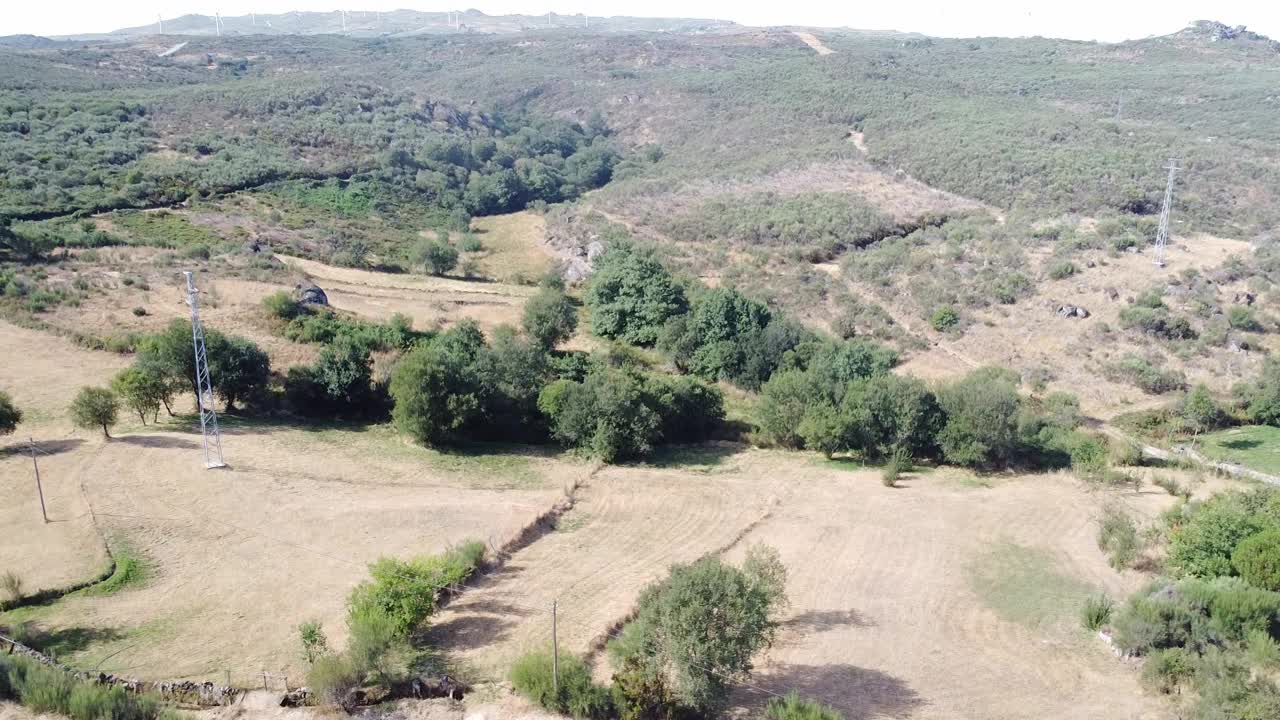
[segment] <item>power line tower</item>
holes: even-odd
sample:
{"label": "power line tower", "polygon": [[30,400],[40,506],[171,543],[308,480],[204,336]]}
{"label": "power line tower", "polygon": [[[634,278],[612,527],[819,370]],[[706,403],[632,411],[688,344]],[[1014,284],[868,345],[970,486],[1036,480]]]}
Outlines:
{"label": "power line tower", "polygon": [[187,299],[191,312],[198,406],[203,439],[206,468],[225,468],[220,441],[220,436],[209,372],[204,334],[199,316],[198,303],[198,291],[195,285],[192,272],[184,271],[187,288]]}
{"label": "power line tower", "polygon": [[1173,189],[1176,171],[1180,169],[1177,165],[1177,158],[1170,158],[1166,168],[1169,172],[1158,227],[1153,264],[1158,267],[1164,267],[1165,263],[1169,230],[1169,221],[1173,195]]}

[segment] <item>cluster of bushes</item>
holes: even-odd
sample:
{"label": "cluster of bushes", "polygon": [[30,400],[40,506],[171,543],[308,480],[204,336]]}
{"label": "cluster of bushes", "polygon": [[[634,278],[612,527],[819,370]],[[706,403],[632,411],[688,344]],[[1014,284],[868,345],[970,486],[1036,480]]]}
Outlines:
{"label": "cluster of bushes", "polygon": [[1133,304],[1121,310],[1119,316],[1120,324],[1127,329],[1137,329],[1144,333],[1167,340],[1183,340],[1196,338],[1197,334],[1187,318],[1174,315],[1163,301],[1163,293],[1158,289],[1153,289],[1138,297]]}
{"label": "cluster of bushes", "polygon": [[1128,354],[1119,360],[1105,367],[1104,372],[1109,379],[1118,382],[1127,382],[1150,394],[1161,394],[1184,389],[1187,384],[1185,374],[1176,369],[1163,369],[1156,366],[1150,361],[1138,355]]}
{"label": "cluster of bushes", "polygon": [[457,444],[475,440],[521,440],[539,442],[553,437],[568,446],[608,460],[636,457],[649,451],[658,441],[695,442],[706,438],[723,417],[723,399],[718,390],[693,380],[665,378],[633,366],[615,368],[607,357],[590,358],[578,353],[550,354],[541,342],[520,337],[508,328],[499,328],[489,343],[473,323],[462,323],[426,342],[419,343],[399,361],[392,373],[389,392],[394,402],[393,417],[398,427],[423,443],[437,445]]}
{"label": "cluster of bushes", "polygon": [[558,694],[552,684],[552,655],[545,651],[531,653],[517,661],[510,676],[517,691],[551,711],[567,713],[580,720],[616,717],[625,720],[682,717],[713,717],[725,708],[731,683],[749,678],[755,654],[771,644],[777,627],[776,615],[786,604],[785,587],[786,571],[774,549],[755,545],[739,568],[712,557],[670,568],[669,577],[643,590],[633,619],[607,647],[615,670],[611,688],[596,686],[582,660],[562,653],[559,659],[561,678]]}
{"label": "cluster of bushes", "polygon": [[1261,373],[1256,380],[1240,385],[1235,391],[1243,407],[1245,417],[1252,423],[1280,426],[1280,361],[1269,357],[1264,363]]}
{"label": "cluster of bushes", "polygon": [[348,315],[339,314],[330,308],[303,304],[286,291],[279,291],[264,298],[263,307],[269,319],[283,336],[294,342],[328,344],[340,341],[353,343],[371,351],[403,350],[428,335],[413,331],[411,318],[399,313],[392,315],[386,323],[374,323]]}
{"label": "cluster of bushes", "polygon": [[51,713],[79,720],[174,720],[182,715],[165,707],[158,699],[149,695],[130,692],[118,685],[107,685],[78,679],[64,671],[41,664],[25,656],[13,654],[0,654],[0,700],[13,700],[36,714]]}
{"label": "cluster of bushes", "polygon": [[298,629],[304,655],[310,665],[308,684],[318,701],[325,704],[349,707],[353,690],[370,683],[389,686],[406,678],[413,658],[410,636],[432,615],[442,594],[451,591],[483,567],[486,551],[485,545],[478,541],[470,541],[436,556],[425,556],[406,560],[384,557],[369,566],[371,577],[352,590],[347,603],[348,645],[342,652],[331,648],[318,622],[303,622]]}
{"label": "cluster of bushes", "polygon": [[1183,504],[1165,516],[1169,541],[1168,568],[1176,577],[1155,581],[1113,614],[1114,642],[1123,650],[1145,658],[1143,678],[1154,690],[1170,694],[1189,684],[1197,693],[1196,718],[1270,718],[1280,712],[1280,688],[1271,675],[1280,665],[1280,489],[1264,488],[1223,493],[1200,503]]}
{"label": "cluster of bushes", "polygon": [[1085,470],[1106,462],[1107,448],[1097,440],[1076,430],[1081,421],[1075,397],[1054,393],[1041,400],[1021,397],[1017,390],[1019,378],[1009,371],[992,368],[980,369],[960,380],[933,389],[921,380],[888,374],[889,364],[873,354],[853,355],[828,348],[805,357],[803,348],[789,355],[780,371],[763,387],[759,412],[761,430],[769,440],[785,446],[818,449],[829,455],[846,451],[871,460],[891,458],[902,460],[935,458],[965,466],[988,467],[1012,463],[1061,466],[1068,463]]}
{"label": "cluster of bushes", "polygon": [[845,343],[822,339],[793,320],[774,313],[769,307],[731,288],[690,288],[673,278],[651,251],[624,240],[615,242],[598,261],[585,297],[595,334],[637,345],[655,345],[669,357],[676,368],[709,381],[727,381],[749,390],[759,389],[783,365],[784,359],[794,349],[802,355],[829,353],[857,356],[859,361],[890,367],[898,362],[895,354],[870,341],[858,339]]}
{"label": "cluster of bushes", "polygon": [[722,393],[716,388],[696,380],[642,372],[632,368],[615,368],[598,364],[580,381],[563,378],[548,384],[538,396],[538,408],[546,418],[553,436],[567,446],[580,449],[607,462],[644,456],[659,442],[694,443],[708,440],[724,418],[725,413]]}
{"label": "cluster of bushes", "polygon": [[766,245],[805,246],[813,249],[818,259],[824,259],[846,249],[868,245],[891,235],[903,232],[890,216],[869,204],[859,196],[834,193],[811,193],[793,196],[758,193],[753,195],[716,197],[705,201],[690,211],[653,218],[657,227],[670,236],[696,241],[727,239],[751,248]]}

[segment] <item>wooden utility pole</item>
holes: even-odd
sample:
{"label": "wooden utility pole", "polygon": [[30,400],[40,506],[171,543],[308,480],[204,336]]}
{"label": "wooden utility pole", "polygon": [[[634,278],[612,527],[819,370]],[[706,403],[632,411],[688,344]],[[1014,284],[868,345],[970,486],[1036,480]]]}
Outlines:
{"label": "wooden utility pole", "polygon": [[41,508],[43,521],[46,525],[49,522],[42,490],[42,485],[38,466],[37,455],[37,451],[33,438],[29,437],[30,450]]}
{"label": "wooden utility pole", "polygon": [[553,672],[553,690],[556,697],[559,698],[558,689],[558,649],[557,626],[557,607],[558,601],[553,600],[552,617]]}

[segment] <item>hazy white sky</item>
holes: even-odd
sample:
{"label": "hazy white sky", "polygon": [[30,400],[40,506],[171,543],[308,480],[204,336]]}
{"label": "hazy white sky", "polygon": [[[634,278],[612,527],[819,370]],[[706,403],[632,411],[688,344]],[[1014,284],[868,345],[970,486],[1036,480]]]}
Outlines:
{"label": "hazy white sky", "polygon": [[1257,31],[1280,38],[1280,2],[1273,0],[1061,0],[1052,3],[1018,0],[879,0],[875,2],[802,0],[747,2],[740,0],[374,0],[50,0],[5,0],[6,10],[0,14],[0,35],[23,33],[48,35],[106,31],[155,21],[158,13],[169,19],[189,13],[235,15],[306,10],[390,10],[402,8],[430,11],[475,8],[490,14],[558,12],[568,14],[704,17],[727,19],[750,25],[806,25],[914,31],[940,36],[1002,35],[1007,36],[1034,35],[1112,41],[1174,32],[1194,19],[1213,19],[1233,25],[1244,24]]}

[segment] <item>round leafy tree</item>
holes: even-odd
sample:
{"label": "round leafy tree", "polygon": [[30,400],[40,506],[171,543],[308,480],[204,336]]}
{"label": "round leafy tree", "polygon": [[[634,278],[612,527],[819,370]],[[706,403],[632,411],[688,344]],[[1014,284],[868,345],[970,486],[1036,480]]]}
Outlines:
{"label": "round leafy tree", "polygon": [[22,419],[22,412],[16,407],[7,393],[0,391],[0,435],[6,435],[13,432]]}
{"label": "round leafy tree", "polygon": [[1232,556],[1232,564],[1245,580],[1256,587],[1271,591],[1280,591],[1280,529],[1270,529],[1248,537],[1237,546]]}

